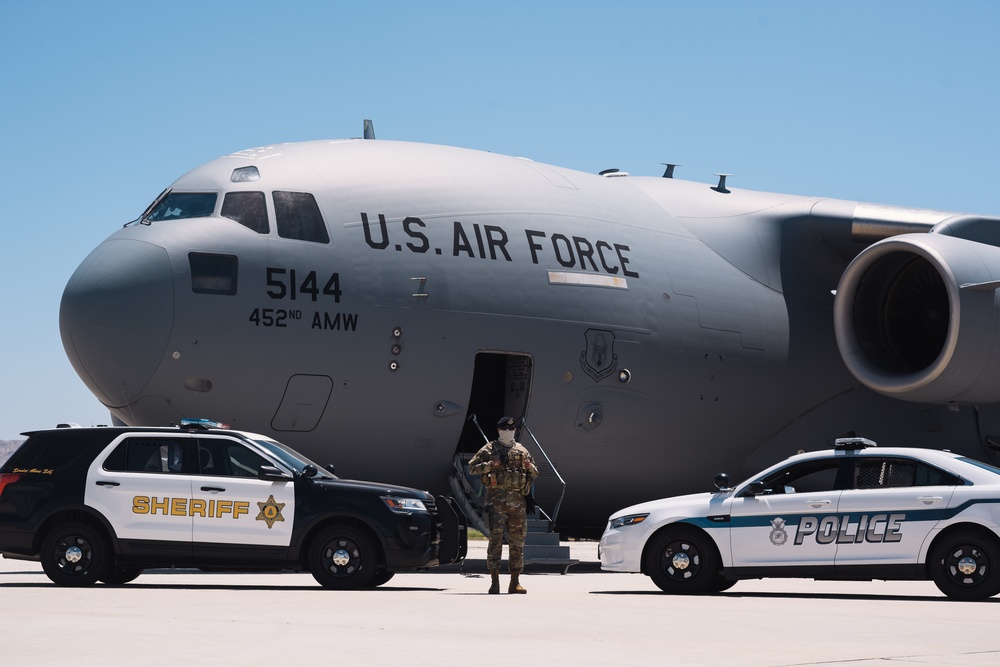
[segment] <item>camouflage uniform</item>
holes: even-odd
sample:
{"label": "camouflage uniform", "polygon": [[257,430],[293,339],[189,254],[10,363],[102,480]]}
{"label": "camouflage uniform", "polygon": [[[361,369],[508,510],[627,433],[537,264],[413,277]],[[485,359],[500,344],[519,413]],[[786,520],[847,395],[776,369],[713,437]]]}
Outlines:
{"label": "camouflage uniform", "polygon": [[[502,543],[505,527],[508,536],[509,550],[508,568],[511,573],[519,573],[523,568],[523,549],[526,533],[526,506],[525,495],[530,493],[533,481],[539,475],[530,453],[517,441],[509,448],[495,440],[482,447],[469,462],[469,473],[481,475],[482,482],[487,491],[487,502],[490,528],[487,564],[491,573],[500,569]],[[503,462],[505,453],[506,462],[497,468],[492,467],[491,462],[495,449]]]}

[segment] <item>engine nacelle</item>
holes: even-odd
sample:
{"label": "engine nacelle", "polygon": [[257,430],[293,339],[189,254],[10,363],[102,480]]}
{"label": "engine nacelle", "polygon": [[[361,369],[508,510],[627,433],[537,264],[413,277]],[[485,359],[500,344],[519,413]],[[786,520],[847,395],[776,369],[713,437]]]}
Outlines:
{"label": "engine nacelle", "polygon": [[879,241],[858,255],[842,275],[834,304],[835,333],[840,353],[849,370],[859,381],[875,391],[899,399],[930,403],[992,403],[1000,401],[1000,322],[997,290],[1000,286],[1000,248],[994,246],[936,233],[898,235]]}

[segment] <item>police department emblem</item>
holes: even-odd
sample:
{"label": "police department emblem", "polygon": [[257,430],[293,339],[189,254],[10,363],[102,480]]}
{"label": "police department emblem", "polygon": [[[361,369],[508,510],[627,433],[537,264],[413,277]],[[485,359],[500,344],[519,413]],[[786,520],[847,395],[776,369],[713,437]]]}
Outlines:
{"label": "police department emblem", "polygon": [[769,537],[772,544],[776,546],[780,546],[786,543],[788,538],[788,533],[784,530],[785,520],[781,518],[776,518],[771,521],[772,530]]}
{"label": "police department emblem", "polygon": [[284,518],[281,514],[281,510],[285,507],[285,503],[277,503],[271,494],[266,502],[257,502],[260,511],[256,519],[258,521],[266,521],[268,529],[271,529],[276,521],[284,522]]}
{"label": "police department emblem", "polygon": [[585,335],[587,346],[580,356],[580,361],[582,369],[598,383],[616,370],[618,362],[617,356],[614,352],[614,346],[615,336],[613,332],[605,330],[589,329]]}

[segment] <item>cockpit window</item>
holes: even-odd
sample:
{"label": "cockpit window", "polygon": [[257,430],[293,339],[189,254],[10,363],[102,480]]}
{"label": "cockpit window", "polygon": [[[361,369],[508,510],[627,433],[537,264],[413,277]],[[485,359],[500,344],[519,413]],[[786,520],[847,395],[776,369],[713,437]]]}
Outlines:
{"label": "cockpit window", "polygon": [[247,228],[260,234],[269,234],[269,226],[266,209],[265,196],[263,192],[229,192],[225,196],[221,212],[222,217],[234,220]]}
{"label": "cockpit window", "polygon": [[255,166],[244,167],[233,169],[230,180],[235,183],[246,182],[254,182],[260,179],[260,174],[258,168]]}
{"label": "cockpit window", "polygon": [[277,230],[280,237],[322,243],[329,243],[328,233],[320,211],[313,195],[309,193],[274,191],[273,196]]}
{"label": "cockpit window", "polygon": [[152,222],[174,220],[199,217],[207,217],[213,214],[217,197],[216,193],[172,193],[166,195],[152,210],[144,219],[144,221]]}

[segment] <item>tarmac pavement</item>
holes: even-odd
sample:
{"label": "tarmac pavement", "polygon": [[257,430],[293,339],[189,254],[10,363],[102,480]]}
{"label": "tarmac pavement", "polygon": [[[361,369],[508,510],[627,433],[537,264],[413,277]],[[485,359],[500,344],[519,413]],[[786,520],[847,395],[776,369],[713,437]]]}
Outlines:
{"label": "tarmac pavement", "polygon": [[1000,597],[977,603],[948,601],[931,582],[818,582],[806,579],[745,581],[718,595],[685,597],[664,595],[642,574],[601,573],[596,565],[596,543],[566,543],[581,562],[564,575],[527,570],[522,580],[529,594],[488,596],[484,542],[471,542],[468,563],[425,573],[398,575],[379,589],[334,592],[320,588],[309,574],[233,574],[154,570],[121,587],[58,588],[50,583],[37,563],[0,559],[0,610],[4,663],[14,665],[169,665],[186,664],[264,665],[325,663],[375,665],[617,665],[674,664],[778,667],[832,665],[896,667],[938,665],[1000,666]]}

